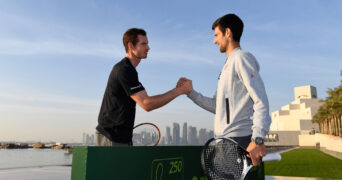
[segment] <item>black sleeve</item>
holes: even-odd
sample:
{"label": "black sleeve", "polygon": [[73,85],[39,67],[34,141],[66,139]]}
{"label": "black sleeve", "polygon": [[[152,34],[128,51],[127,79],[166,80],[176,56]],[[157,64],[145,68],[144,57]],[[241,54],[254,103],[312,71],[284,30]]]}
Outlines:
{"label": "black sleeve", "polygon": [[128,96],[129,96],[145,89],[141,83],[139,82],[138,77],[137,71],[135,69],[127,68],[123,68],[119,70],[117,75],[120,83],[123,88]]}

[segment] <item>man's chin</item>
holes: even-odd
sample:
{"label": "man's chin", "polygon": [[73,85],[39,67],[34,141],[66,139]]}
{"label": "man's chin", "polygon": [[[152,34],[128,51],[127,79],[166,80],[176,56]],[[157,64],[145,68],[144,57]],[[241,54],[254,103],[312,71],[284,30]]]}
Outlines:
{"label": "man's chin", "polygon": [[222,53],[226,52],[226,49],[224,48],[220,48],[220,52]]}

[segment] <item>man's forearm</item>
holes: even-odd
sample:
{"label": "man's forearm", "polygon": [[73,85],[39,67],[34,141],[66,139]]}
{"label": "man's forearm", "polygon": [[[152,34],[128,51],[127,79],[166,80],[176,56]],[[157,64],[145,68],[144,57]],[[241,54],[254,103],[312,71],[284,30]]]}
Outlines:
{"label": "man's forearm", "polygon": [[150,111],[161,107],[167,104],[171,101],[183,93],[178,89],[176,88],[173,89],[163,94],[152,96],[145,99],[144,100],[143,104],[147,107],[147,111]]}
{"label": "man's forearm", "polygon": [[144,110],[149,111],[159,108],[165,105],[177,97],[182,94],[188,94],[192,89],[192,85],[191,81],[187,81],[182,85],[171,90],[163,94],[154,96],[148,96],[147,92],[144,90],[139,92],[132,95],[131,96],[132,99],[141,106]]}
{"label": "man's forearm", "polygon": [[194,90],[193,91],[192,90],[188,96],[194,103],[206,110],[215,114],[216,108],[216,95],[212,98],[206,97],[199,93]]}

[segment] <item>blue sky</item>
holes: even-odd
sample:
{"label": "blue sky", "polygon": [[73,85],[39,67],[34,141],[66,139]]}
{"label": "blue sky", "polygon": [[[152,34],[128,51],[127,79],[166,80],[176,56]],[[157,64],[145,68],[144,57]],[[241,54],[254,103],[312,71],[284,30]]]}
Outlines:
{"label": "blue sky", "polygon": [[[121,35],[129,28],[134,27],[144,28],[147,32],[151,49],[148,56],[138,66],[139,77],[150,96],[166,92],[174,87],[179,77],[186,77],[192,79],[196,90],[207,96],[212,96],[216,89],[218,75],[225,60],[225,54],[221,54],[213,41],[212,23],[219,17],[228,13],[234,13],[240,16],[245,23],[245,27],[241,42],[242,48],[254,54],[261,67],[260,73],[264,81],[269,99],[271,112],[276,110],[289,103],[294,99],[294,87],[311,84],[317,88],[319,98],[326,98],[326,89],[339,86],[342,63],[340,54],[342,38],[340,34],[342,30],[342,2],[337,0],[307,0],[297,1],[293,0],[243,1],[238,2],[229,0],[205,1],[94,1],[38,0],[34,1],[16,0],[0,0],[0,141],[24,141],[29,140],[75,142],[81,141],[83,131],[92,134],[97,123],[97,117],[109,74],[114,64],[125,56]],[[173,122],[184,123],[201,128],[213,129],[213,115],[197,107],[185,96],[181,96],[161,109],[146,113],[141,108],[137,108],[136,123],[145,122],[155,122],[163,130],[166,125],[171,126]]]}

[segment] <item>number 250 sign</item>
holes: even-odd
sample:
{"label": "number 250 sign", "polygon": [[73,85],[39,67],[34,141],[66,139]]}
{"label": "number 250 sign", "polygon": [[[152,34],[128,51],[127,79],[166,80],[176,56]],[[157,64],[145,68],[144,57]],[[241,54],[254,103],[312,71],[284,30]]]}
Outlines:
{"label": "number 250 sign", "polygon": [[176,157],[176,158],[156,159],[152,161],[151,176],[151,180],[160,180],[164,179],[171,180],[180,180],[184,179],[184,161],[182,157]]}

